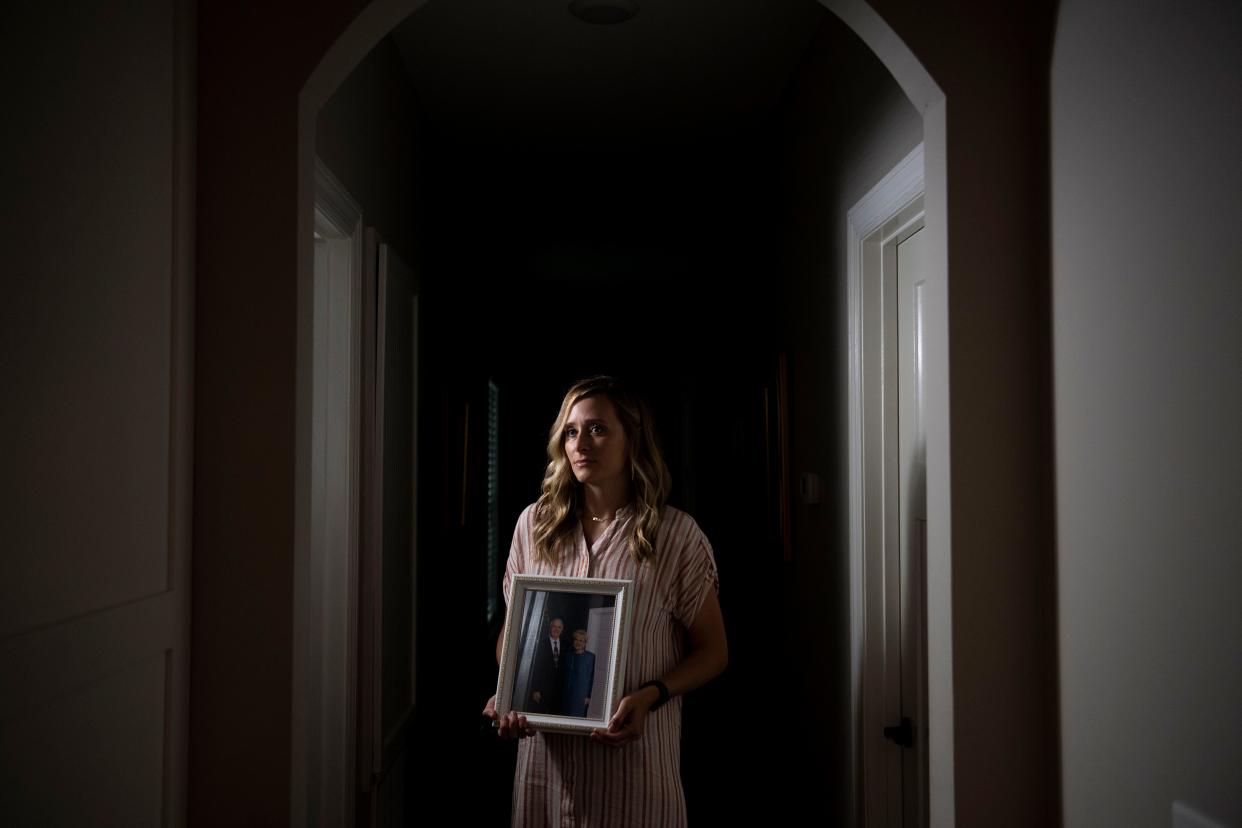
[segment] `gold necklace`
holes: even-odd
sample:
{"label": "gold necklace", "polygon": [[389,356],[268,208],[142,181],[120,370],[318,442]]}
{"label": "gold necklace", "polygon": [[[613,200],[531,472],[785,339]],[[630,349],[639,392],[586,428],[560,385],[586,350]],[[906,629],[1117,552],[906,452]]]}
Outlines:
{"label": "gold necklace", "polygon": [[599,517],[592,515],[590,519],[594,522],[601,522],[610,521],[615,518],[615,514],[611,517]]}

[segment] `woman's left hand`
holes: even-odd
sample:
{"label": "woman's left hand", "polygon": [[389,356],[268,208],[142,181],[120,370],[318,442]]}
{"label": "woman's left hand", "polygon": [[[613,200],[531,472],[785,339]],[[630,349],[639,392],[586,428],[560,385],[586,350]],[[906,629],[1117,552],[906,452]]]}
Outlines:
{"label": "woman's left hand", "polygon": [[642,690],[622,698],[606,729],[594,729],[591,734],[592,740],[616,747],[641,739],[645,720],[652,702],[644,691]]}

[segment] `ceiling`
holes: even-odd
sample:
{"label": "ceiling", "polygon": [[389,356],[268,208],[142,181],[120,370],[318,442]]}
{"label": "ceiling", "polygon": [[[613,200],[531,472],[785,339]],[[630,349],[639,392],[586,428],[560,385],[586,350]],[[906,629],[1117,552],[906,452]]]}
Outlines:
{"label": "ceiling", "polygon": [[828,12],[815,0],[639,0],[639,15],[627,22],[612,26],[588,24],[570,15],[566,0],[430,0],[393,32],[409,71],[425,117],[437,134],[455,141],[518,145],[553,142],[569,146],[696,141],[724,130],[746,129],[766,120],[780,100],[796,66]]}

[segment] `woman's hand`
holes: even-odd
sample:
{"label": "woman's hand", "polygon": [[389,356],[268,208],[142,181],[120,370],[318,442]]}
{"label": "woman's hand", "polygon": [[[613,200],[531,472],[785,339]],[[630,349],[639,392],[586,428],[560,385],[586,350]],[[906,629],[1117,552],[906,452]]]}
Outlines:
{"label": "woman's hand", "polygon": [[658,692],[651,688],[645,688],[622,698],[615,713],[610,720],[606,729],[594,729],[591,734],[592,740],[616,747],[641,739],[646,716],[654,700],[648,690],[655,692],[658,699]]}
{"label": "woman's hand", "polygon": [[496,696],[493,695],[488,701],[482,713],[486,717],[498,723],[498,736],[503,739],[520,739],[534,734],[535,729],[528,724],[526,717],[521,715],[514,711],[510,711],[503,718],[498,715],[495,708]]}

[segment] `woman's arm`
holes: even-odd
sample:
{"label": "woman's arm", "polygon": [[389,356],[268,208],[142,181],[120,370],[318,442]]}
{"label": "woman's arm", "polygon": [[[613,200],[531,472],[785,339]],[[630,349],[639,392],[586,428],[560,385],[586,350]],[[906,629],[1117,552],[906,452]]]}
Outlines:
{"label": "woman's arm", "polygon": [[[723,620],[715,590],[710,589],[695,620],[689,630],[689,653],[661,679],[667,688],[670,698],[696,689],[722,673],[728,662],[727,644]],[[652,686],[639,691],[648,699],[648,706],[659,698],[658,690]]]}
{"label": "woman's arm", "polygon": [[[689,631],[689,651],[683,659],[661,679],[667,688],[670,698],[698,688],[723,672],[728,662],[727,642],[722,615],[715,589],[709,591]],[[659,691],[654,687],[646,687],[622,699],[606,730],[596,729],[591,737],[608,744],[619,745],[641,738],[643,723],[650,708],[659,698]]]}

